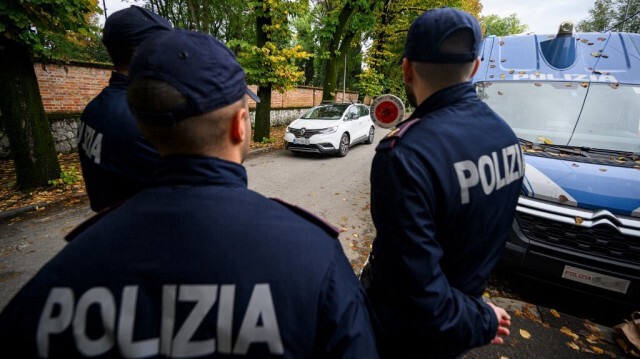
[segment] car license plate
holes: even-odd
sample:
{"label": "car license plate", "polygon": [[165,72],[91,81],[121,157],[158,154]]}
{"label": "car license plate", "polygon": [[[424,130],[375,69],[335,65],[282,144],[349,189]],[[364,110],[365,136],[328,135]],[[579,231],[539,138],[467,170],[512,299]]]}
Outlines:
{"label": "car license plate", "polygon": [[627,291],[630,284],[630,281],[582,269],[566,265],[565,266],[562,274],[562,278],[609,290],[625,294]]}
{"label": "car license plate", "polygon": [[309,139],[301,138],[294,138],[293,143],[295,144],[308,145],[310,144],[310,140]]}

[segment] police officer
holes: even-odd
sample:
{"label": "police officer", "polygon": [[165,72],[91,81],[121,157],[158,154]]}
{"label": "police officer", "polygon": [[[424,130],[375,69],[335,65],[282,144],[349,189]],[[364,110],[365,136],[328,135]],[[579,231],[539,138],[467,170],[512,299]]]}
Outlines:
{"label": "police officer", "polygon": [[381,357],[398,358],[454,358],[472,347],[502,342],[500,335],[508,335],[509,315],[502,309],[486,303],[481,299],[488,275],[501,255],[513,217],[523,175],[523,163],[517,138],[507,124],[479,99],[470,80],[479,65],[478,50],[481,40],[481,30],[476,20],[468,13],[450,8],[440,8],[423,13],[412,23],[407,36],[402,67],[407,96],[415,112],[379,143],[372,165],[371,184],[372,217],[377,230],[368,270],[364,273],[363,282],[370,281],[367,290],[383,328]]}
{"label": "police officer", "polygon": [[343,253],[336,230],[305,211],[247,190],[246,169],[240,164],[247,153],[251,131],[246,93],[259,100],[246,86],[244,73],[231,51],[215,38],[201,33],[178,30],[144,41],[132,63],[128,100],[145,136],[157,147],[162,156],[151,185],[111,211],[104,211],[69,235],[71,242],[26,285],[0,315],[0,347],[21,357],[126,357],[130,358],[179,357],[228,357],[233,356],[301,358],[377,358],[377,354],[364,292]]}
{"label": "police officer", "polygon": [[92,210],[98,211],[124,200],[136,193],[147,185],[159,157],[157,150],[146,141],[140,132],[126,102],[126,94],[129,62],[136,48],[145,39],[173,29],[165,19],[150,11],[137,6],[132,6],[114,13],[106,20],[103,32],[103,42],[115,66],[115,70],[112,74],[108,86],[94,99],[88,104],[83,113],[78,131],[78,151],[86,187]]}

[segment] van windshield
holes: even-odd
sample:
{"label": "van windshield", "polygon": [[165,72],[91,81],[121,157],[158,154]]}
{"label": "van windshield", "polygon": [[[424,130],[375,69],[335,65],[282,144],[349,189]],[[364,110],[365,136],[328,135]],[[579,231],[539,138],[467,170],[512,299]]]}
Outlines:
{"label": "van windshield", "polygon": [[484,82],[476,84],[478,96],[484,101],[510,125],[518,137],[536,143],[550,143],[558,145],[576,146],[630,152],[640,152],[640,86],[622,85],[614,84],[558,82]]}

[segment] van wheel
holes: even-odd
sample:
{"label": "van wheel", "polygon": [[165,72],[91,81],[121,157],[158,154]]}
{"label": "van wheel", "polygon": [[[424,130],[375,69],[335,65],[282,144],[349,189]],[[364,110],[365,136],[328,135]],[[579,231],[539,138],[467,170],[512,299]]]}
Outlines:
{"label": "van wheel", "polygon": [[349,148],[349,137],[347,133],[344,133],[341,138],[340,142],[340,146],[338,151],[337,154],[338,157],[343,157],[347,155]]}

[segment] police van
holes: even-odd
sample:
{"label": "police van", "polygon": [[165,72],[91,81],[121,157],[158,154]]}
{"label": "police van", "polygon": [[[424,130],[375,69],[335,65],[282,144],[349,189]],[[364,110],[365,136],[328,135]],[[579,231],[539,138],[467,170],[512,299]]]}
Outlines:
{"label": "police van", "polygon": [[509,124],[519,138],[526,164],[525,176],[514,222],[501,263],[534,277],[599,296],[637,305],[640,301],[640,34],[620,33],[574,33],[572,23],[563,23],[556,35],[528,35],[485,38],[481,51],[482,61],[478,71],[472,80],[480,97]]}

